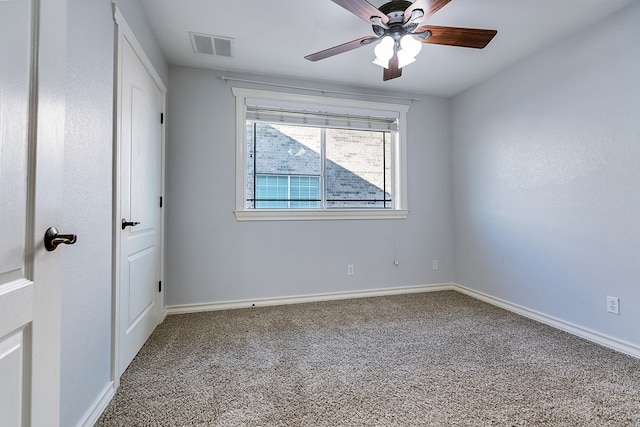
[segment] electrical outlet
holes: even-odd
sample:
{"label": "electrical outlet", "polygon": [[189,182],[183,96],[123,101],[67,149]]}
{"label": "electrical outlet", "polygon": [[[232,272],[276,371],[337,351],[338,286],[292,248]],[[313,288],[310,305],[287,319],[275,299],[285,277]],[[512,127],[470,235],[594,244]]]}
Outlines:
{"label": "electrical outlet", "polygon": [[607,311],[610,313],[615,314],[619,314],[619,298],[617,297],[607,296]]}
{"label": "electrical outlet", "polygon": [[347,275],[349,276],[353,276],[354,274],[354,265],[351,265],[351,264],[347,266]]}
{"label": "electrical outlet", "polygon": [[439,266],[439,261],[437,260],[433,260],[432,263],[432,269],[434,270],[438,270]]}

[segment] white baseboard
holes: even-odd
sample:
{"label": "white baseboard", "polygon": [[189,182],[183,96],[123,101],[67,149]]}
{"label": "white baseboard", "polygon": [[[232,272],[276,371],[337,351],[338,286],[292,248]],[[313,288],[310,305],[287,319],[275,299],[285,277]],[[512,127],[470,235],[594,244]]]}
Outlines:
{"label": "white baseboard", "polygon": [[90,427],[94,425],[97,421],[108,405],[115,394],[115,387],[113,382],[110,382],[93,404],[85,415],[82,420],[78,425],[84,427]]}
{"label": "white baseboard", "polygon": [[370,290],[316,294],[285,297],[267,298],[206,303],[202,304],[192,304],[168,306],[166,310],[167,315],[221,310],[256,307],[305,303],[346,299],[359,298],[416,293],[452,290],[456,288],[451,284],[434,284],[428,285],[402,287],[396,287]]}
{"label": "white baseboard", "polygon": [[610,337],[600,333],[530,309],[465,287],[458,284],[452,284],[452,289],[476,299],[480,300],[539,322],[556,328],[603,346],[640,359],[640,346]]}
{"label": "white baseboard", "polygon": [[640,346],[610,337],[600,333],[527,308],[465,287],[454,283],[402,287],[396,287],[370,290],[304,295],[298,296],[244,300],[168,306],[166,308],[165,315],[255,307],[305,303],[345,299],[427,292],[453,290],[504,309],[567,332],[608,348],[636,357],[640,359]]}

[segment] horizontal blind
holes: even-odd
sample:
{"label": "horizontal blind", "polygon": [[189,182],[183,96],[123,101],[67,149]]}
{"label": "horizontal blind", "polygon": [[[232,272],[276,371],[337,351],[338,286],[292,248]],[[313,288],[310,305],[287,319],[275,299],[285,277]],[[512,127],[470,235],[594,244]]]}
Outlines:
{"label": "horizontal blind", "polygon": [[350,114],[342,112],[332,111],[318,111],[292,108],[263,106],[257,105],[246,105],[246,119],[253,121],[320,127],[383,131],[398,131],[398,118],[394,116],[394,112],[389,112],[389,116],[375,115]]}

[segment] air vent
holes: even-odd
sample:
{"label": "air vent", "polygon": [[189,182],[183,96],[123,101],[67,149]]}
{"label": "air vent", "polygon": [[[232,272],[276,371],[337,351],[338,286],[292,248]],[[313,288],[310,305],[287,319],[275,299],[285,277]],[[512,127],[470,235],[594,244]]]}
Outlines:
{"label": "air vent", "polygon": [[233,46],[233,38],[190,32],[190,36],[194,53],[202,55],[209,55],[233,58],[232,50]]}

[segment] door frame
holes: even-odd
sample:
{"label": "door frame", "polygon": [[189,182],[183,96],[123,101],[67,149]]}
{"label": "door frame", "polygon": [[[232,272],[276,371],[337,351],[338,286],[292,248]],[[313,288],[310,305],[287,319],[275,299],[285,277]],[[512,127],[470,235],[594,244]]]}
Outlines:
{"label": "door frame", "polygon": [[[113,165],[113,249],[112,272],[113,289],[112,296],[112,332],[111,375],[115,391],[118,389],[120,381],[120,367],[119,352],[121,340],[120,327],[120,257],[121,253],[120,202],[120,186],[121,182],[120,169],[122,107],[121,103],[122,77],[123,68],[122,53],[122,47],[125,39],[132,47],[158,87],[161,93],[163,115],[166,110],[166,98],[167,88],[129,26],[118,7],[114,4],[113,9],[116,32],[115,67],[115,79],[114,92],[115,107]],[[160,235],[159,243],[160,271],[160,280],[164,281],[165,216],[163,207],[160,211],[159,231]],[[164,200],[165,188],[165,140],[166,140],[164,124],[161,128],[161,163],[160,167],[161,181],[161,196]],[[164,286],[156,295],[157,301],[159,324],[166,316],[166,308],[164,300]]]}

